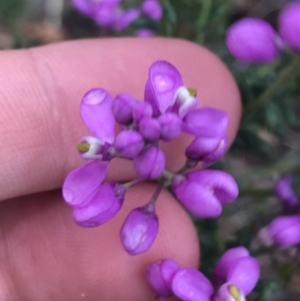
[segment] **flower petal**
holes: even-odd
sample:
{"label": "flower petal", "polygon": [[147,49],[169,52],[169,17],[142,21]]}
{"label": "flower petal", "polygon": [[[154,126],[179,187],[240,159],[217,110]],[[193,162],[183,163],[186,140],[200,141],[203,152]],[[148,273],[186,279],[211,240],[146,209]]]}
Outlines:
{"label": "flower petal", "polygon": [[228,282],[232,283],[238,287],[247,296],[254,288],[259,278],[260,272],[260,265],[257,259],[250,256],[247,257],[244,257],[237,260],[230,268],[228,272],[227,279]]}
{"label": "flower petal", "polygon": [[94,196],[97,193],[98,189],[105,177],[108,169],[108,162],[104,162],[95,160],[70,172],[67,176],[64,182],[62,190],[63,196],[66,202],[70,205],[76,207],[83,206],[89,202]]}
{"label": "flower petal", "polygon": [[97,192],[93,198],[88,204],[83,207],[75,208],[73,212],[73,218],[77,224],[83,227],[96,227],[103,224],[107,222],[111,219],[118,213],[122,206],[124,198],[125,188],[122,194],[118,193],[117,195],[116,191],[122,190],[117,188],[122,185],[114,183],[106,183],[99,186]]}
{"label": "flower petal", "polygon": [[114,117],[112,111],[112,98],[110,94],[106,90],[102,89],[92,89],[84,95],[81,103],[80,110],[82,119],[90,130],[97,138],[102,140],[106,142],[112,143],[114,139],[114,132],[115,122]]}
{"label": "flower petal", "polygon": [[248,251],[245,247],[241,246],[240,247],[232,248],[226,251],[221,257],[213,273],[213,283],[216,288],[218,288],[222,285],[227,281],[227,276],[228,272],[231,267],[238,259],[249,256],[249,252]]}
{"label": "flower petal", "polygon": [[222,205],[214,195],[212,191],[201,185],[202,184],[192,180],[186,180],[188,181],[173,186],[172,189],[176,196],[183,205],[193,214],[198,217],[203,218],[215,218],[219,216],[222,212]]}
{"label": "flower petal", "polygon": [[190,112],[185,116],[183,126],[183,131],[196,136],[209,137],[222,137],[226,135],[226,131],[229,123],[229,116],[225,111],[209,107],[197,109]]}
{"label": "flower petal", "polygon": [[214,292],[213,286],[210,282],[202,273],[195,269],[189,268],[184,269],[180,269],[175,275],[172,282],[172,289],[174,294],[185,301],[209,301]]}
{"label": "flower petal", "polygon": [[207,187],[213,190],[213,193],[216,197],[222,204],[231,202],[237,198],[239,190],[236,182],[234,178],[229,174],[225,172],[217,170],[200,170],[202,171],[197,171],[187,174],[188,179],[199,182],[203,187]]}
{"label": "flower petal", "polygon": [[173,65],[166,61],[157,61],[150,67],[149,72],[149,78],[146,84],[145,93],[145,101],[150,103],[152,105],[153,109],[154,116],[156,116],[160,113],[165,113],[172,103],[174,99],[177,89],[183,85],[182,78],[179,72]]}

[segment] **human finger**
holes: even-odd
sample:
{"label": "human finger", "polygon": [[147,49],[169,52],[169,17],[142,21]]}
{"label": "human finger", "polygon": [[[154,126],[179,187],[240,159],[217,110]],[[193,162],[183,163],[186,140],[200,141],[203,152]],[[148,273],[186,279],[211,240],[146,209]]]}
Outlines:
{"label": "human finger", "polygon": [[[0,180],[1,185],[0,200],[60,187],[67,173],[82,163],[75,148],[80,138],[89,133],[79,117],[79,104],[84,93],[91,88],[100,87],[107,89],[113,96],[124,91],[142,100],[148,67],[155,61],[161,59],[168,60],[179,69],[187,86],[195,87],[201,100],[201,104],[223,109],[228,112],[230,119],[228,134],[231,142],[236,132],[240,116],[239,94],[235,82],[227,69],[217,57],[203,47],[185,41],[159,38],[155,39],[127,39],[104,39],[68,42],[25,50],[1,52],[0,61],[1,66],[0,75],[0,102],[1,106],[0,119],[0,137],[3,142],[0,152],[1,163]],[[167,156],[167,168],[175,170],[184,164],[184,150],[190,140],[184,135],[174,142],[161,145]],[[112,162],[108,177],[119,182],[135,176],[131,162],[115,158]]]}
{"label": "human finger", "polygon": [[132,209],[143,205],[149,200],[155,189],[155,185],[150,183],[137,186],[129,190],[122,209],[114,219],[99,227],[91,229],[78,227],[71,218],[70,209],[62,200],[60,191],[55,191],[22,197],[10,202],[1,202],[0,207],[0,260],[1,264],[0,279],[0,294],[1,300],[59,301],[72,300],[104,301],[117,300],[127,301],[153,300],[155,295],[146,282],[146,269],[149,264],[164,258],[172,258],[177,261],[183,266],[197,267],[199,258],[199,251],[197,235],[191,220],[169,193],[165,191],[159,196],[157,203],[157,213],[159,217],[160,227],[158,235],[153,245],[149,251],[143,254],[135,256],[128,255],[121,246],[119,235],[119,230],[126,216]]}

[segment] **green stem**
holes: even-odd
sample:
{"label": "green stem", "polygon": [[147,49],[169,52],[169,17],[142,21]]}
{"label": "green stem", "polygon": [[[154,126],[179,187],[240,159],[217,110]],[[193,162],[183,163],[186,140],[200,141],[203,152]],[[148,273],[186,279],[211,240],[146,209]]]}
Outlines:
{"label": "green stem", "polygon": [[138,178],[134,180],[123,184],[124,188],[127,190],[136,185],[144,181],[143,179]]}
{"label": "green stem", "polygon": [[202,44],[204,43],[205,39],[204,29],[206,24],[207,24],[212,6],[213,2],[212,0],[202,0],[202,5],[198,19],[196,27],[197,31],[196,40],[197,43]]}
{"label": "green stem", "polygon": [[167,180],[170,180],[171,181],[175,175],[175,174],[169,171],[165,170],[164,170],[162,174],[162,177]]}
{"label": "green stem", "polygon": [[254,116],[255,113],[262,109],[276,92],[289,80],[290,80],[290,76],[298,70],[300,66],[300,61],[298,57],[295,57],[289,65],[283,69],[276,81],[274,82],[253,102],[247,107],[246,108],[243,113],[242,123],[244,124],[248,123],[250,119]]}

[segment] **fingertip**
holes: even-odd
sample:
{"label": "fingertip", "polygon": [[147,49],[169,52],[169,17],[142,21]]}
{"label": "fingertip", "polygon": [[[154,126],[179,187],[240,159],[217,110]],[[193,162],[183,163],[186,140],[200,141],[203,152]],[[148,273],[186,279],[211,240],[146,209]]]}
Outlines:
{"label": "fingertip", "polygon": [[[102,39],[67,42],[19,51],[4,52],[0,59],[1,66],[0,79],[2,83],[0,90],[2,110],[0,117],[2,126],[0,134],[7,142],[5,148],[0,149],[0,157],[5,158],[0,175],[0,180],[4,187],[0,193],[0,199],[4,199],[60,187],[67,173],[82,163],[75,148],[80,138],[89,133],[80,119],[79,108],[80,100],[87,90],[97,87],[106,88],[113,96],[126,91],[142,101],[149,66],[156,60],[169,60],[181,72],[185,85],[197,88],[201,106],[211,106],[225,110],[231,116],[228,132],[230,143],[233,139],[239,123],[241,107],[237,86],[225,65],[213,54],[203,47],[184,40],[160,38],[143,39],[129,38],[117,39]],[[181,167],[185,161],[184,150],[192,138],[185,136],[169,144],[162,143],[162,147],[167,155],[167,168],[174,171]],[[108,178],[122,181],[136,177],[131,163],[118,159],[112,162]],[[14,68],[17,61],[19,68]]]}

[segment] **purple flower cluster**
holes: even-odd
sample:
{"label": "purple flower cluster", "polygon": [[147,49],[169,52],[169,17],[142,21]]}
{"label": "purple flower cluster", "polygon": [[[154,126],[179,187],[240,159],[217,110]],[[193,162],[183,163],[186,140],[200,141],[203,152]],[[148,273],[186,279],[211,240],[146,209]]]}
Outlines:
{"label": "purple flower cluster", "polygon": [[278,19],[278,26],[279,34],[277,34],[270,24],[263,20],[256,18],[243,18],[232,25],[227,32],[226,44],[232,55],[238,60],[249,63],[267,63],[273,61],[278,55],[280,50],[287,47],[300,54],[300,1],[296,1],[286,5],[281,12]]}
{"label": "purple flower cluster", "polygon": [[[139,101],[129,94],[120,94],[113,98],[106,90],[99,88],[88,91],[83,97],[80,108],[81,117],[94,136],[84,136],[78,145],[79,154],[84,158],[92,161],[72,171],[67,175],[63,187],[63,195],[65,200],[73,209],[73,218],[78,225],[85,227],[95,227],[107,222],[115,216],[122,207],[126,191],[134,185],[147,180],[156,180],[159,185],[152,199],[144,206],[133,210],[126,219],[120,231],[121,242],[129,254],[134,255],[144,252],[150,248],[154,241],[158,232],[159,224],[155,209],[155,202],[159,193],[163,187],[171,188],[178,199],[191,213],[202,218],[214,218],[220,215],[222,211],[222,205],[232,201],[238,196],[238,188],[234,179],[228,174],[222,171],[214,170],[203,170],[184,173],[187,169],[194,166],[201,161],[206,166],[216,161],[224,155],[227,144],[226,132],[228,124],[228,117],[226,113],[220,110],[208,107],[202,108],[196,108],[198,103],[195,90],[186,88],[179,72],[173,65],[165,61],[157,61],[149,68],[149,76],[145,87],[144,102]],[[191,135],[195,138],[186,150],[186,164],[177,174],[165,170],[165,155],[159,147],[159,140],[171,141],[177,138],[183,132]],[[132,161],[138,178],[131,182],[123,184],[114,182],[104,182],[110,161],[118,156]],[[115,136],[115,122],[120,123],[122,130]]]}
{"label": "purple flower cluster", "polygon": [[269,224],[265,227],[260,230],[258,234],[258,238],[260,243],[265,246],[269,246],[276,245],[287,247],[296,245],[300,243],[300,215],[295,215],[295,211],[299,205],[299,198],[296,196],[292,187],[292,175],[287,175],[276,182],[274,190],[276,195],[281,202],[285,212],[293,214],[294,215],[286,215],[277,217]]}
{"label": "purple flower cluster", "polygon": [[164,298],[174,295],[185,301],[244,301],[246,296],[253,290],[258,280],[260,272],[260,266],[257,260],[249,255],[249,252],[243,247],[237,247],[227,250],[221,257],[214,271],[212,279],[212,283],[198,270],[191,268],[182,268],[173,260],[169,259],[165,259],[157,263],[151,264],[147,270],[147,278],[148,282],[155,291],[157,295],[157,300],[164,300]]}
{"label": "purple flower cluster", "polygon": [[[130,9],[126,9],[122,8],[122,2],[126,2],[126,0],[72,0],[73,6],[82,14],[92,19],[99,27],[104,28],[111,30],[118,31],[122,31],[126,29],[130,24],[143,15],[155,21],[159,21],[162,17],[162,8],[158,0],[143,0],[143,1],[139,8],[135,7]],[[136,33],[137,36],[150,36],[154,34],[149,30],[145,29]]]}

